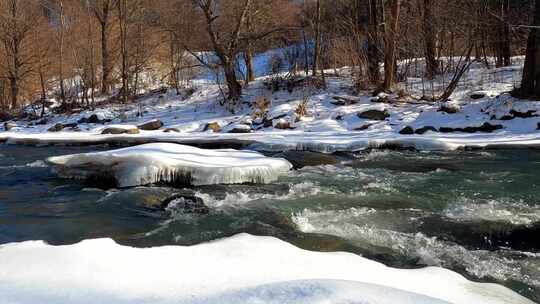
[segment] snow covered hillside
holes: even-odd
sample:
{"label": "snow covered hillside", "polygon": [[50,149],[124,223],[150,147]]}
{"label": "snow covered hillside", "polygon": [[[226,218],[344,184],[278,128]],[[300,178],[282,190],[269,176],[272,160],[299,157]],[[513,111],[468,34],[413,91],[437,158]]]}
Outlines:
{"label": "snow covered hillside", "polygon": [[[88,143],[114,143],[137,144],[151,142],[238,144],[260,150],[281,150],[292,149],[328,152],[341,151],[354,151],[372,147],[412,147],[421,150],[449,150],[467,147],[540,146],[540,102],[515,99],[508,92],[513,88],[515,76],[520,70],[520,58],[516,58],[518,65],[508,68],[487,70],[480,62],[474,64],[449,102],[440,103],[411,98],[427,94],[423,85],[413,78],[402,84],[412,93],[412,97],[382,94],[374,97],[367,92],[357,95],[352,92],[350,78],[339,76],[348,74],[348,68],[328,72],[326,89],[301,85],[290,92],[285,89],[275,91],[267,88],[275,76],[261,77],[244,89],[244,98],[232,111],[218,104],[221,98],[219,86],[205,82],[196,83],[194,94],[185,96],[176,95],[173,91],[150,94],[133,104],[104,106],[92,111],[83,111],[69,115],[48,115],[43,119],[6,122],[0,140],[12,143],[44,144],[65,143],[75,144]],[[493,74],[496,81],[485,82],[485,78]]]}
{"label": "snow covered hillside", "polygon": [[325,253],[305,251],[272,237],[259,237],[242,234],[233,237],[190,247],[173,246],[139,249],[121,246],[108,239],[90,240],[67,246],[52,246],[39,242],[14,243],[0,246],[0,292],[7,303],[150,303],[367,303],[460,303],[491,304],[504,303],[523,304],[532,302],[500,285],[474,283],[455,273],[441,268],[431,267],[413,270],[397,270],[349,253]]}

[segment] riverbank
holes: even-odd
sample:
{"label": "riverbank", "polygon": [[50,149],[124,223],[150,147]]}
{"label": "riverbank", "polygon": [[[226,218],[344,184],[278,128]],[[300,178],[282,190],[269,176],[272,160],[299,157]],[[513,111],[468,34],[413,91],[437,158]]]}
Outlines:
{"label": "riverbank", "polygon": [[[540,101],[519,100],[508,93],[513,89],[515,74],[521,70],[521,58],[515,58],[516,66],[487,70],[480,62],[473,65],[448,102],[430,102],[424,84],[413,78],[401,84],[408,89],[408,93],[380,94],[373,96],[370,91],[354,92],[345,68],[338,71],[329,71],[326,88],[300,86],[290,90],[268,87],[269,82],[275,81],[276,75],[259,78],[244,89],[244,98],[232,108],[219,105],[221,91],[217,84],[206,81],[195,81],[189,94],[178,95],[168,90],[150,92],[131,104],[104,104],[93,110],[75,109],[69,114],[53,114],[55,105],[48,108],[43,118],[38,118],[29,110],[27,118],[4,122],[4,132],[0,132],[0,142],[35,145],[91,145],[95,144],[132,145],[155,142],[169,142],[215,148],[220,147],[247,148],[263,151],[303,150],[330,153],[344,151],[358,151],[370,148],[396,148],[424,150],[482,149],[540,147]],[[433,82],[439,86],[444,83],[444,74]],[[484,79],[491,75],[494,81],[486,83]]]}

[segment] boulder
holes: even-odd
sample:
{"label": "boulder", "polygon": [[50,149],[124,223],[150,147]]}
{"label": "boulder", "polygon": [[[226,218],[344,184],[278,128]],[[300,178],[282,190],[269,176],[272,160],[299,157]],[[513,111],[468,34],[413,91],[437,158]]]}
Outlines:
{"label": "boulder", "polygon": [[80,124],[84,123],[97,124],[102,124],[107,123],[111,121],[110,119],[106,119],[102,120],[95,114],[92,114],[91,116],[87,118],[85,117],[81,118],[78,122]]}
{"label": "boulder", "polygon": [[13,115],[10,114],[6,112],[0,112],[0,122],[3,122],[11,120],[14,118]]}
{"label": "boulder", "polygon": [[503,126],[501,125],[491,125],[490,123],[486,122],[481,126],[476,128],[476,132],[479,132],[490,133],[496,130],[503,129]]}
{"label": "boulder", "polygon": [[264,128],[268,128],[273,126],[273,121],[270,119],[264,118],[263,122],[263,126]]}
{"label": "boulder", "polygon": [[435,127],[430,126],[426,126],[415,130],[415,134],[419,134],[420,135],[424,134],[429,131],[435,132],[439,132],[438,131]]}
{"label": "boulder", "polygon": [[290,122],[283,119],[279,119],[276,121],[274,121],[273,126],[274,128],[279,129],[285,130],[288,129],[294,129],[291,125],[291,123]]}
{"label": "boulder", "polygon": [[59,132],[67,128],[76,129],[74,128],[78,127],[76,123],[72,123],[66,124],[58,123],[47,130],[50,132]]}
{"label": "boulder", "polygon": [[292,164],[294,169],[298,169],[309,166],[333,165],[340,163],[337,157],[331,154],[327,154],[314,152],[302,151],[291,151],[293,150],[280,153],[274,156],[284,158]]}
{"label": "boulder", "polygon": [[14,128],[18,125],[12,122],[6,122],[5,121],[4,126],[5,131],[9,131]]}
{"label": "boulder", "polygon": [[530,110],[526,112],[520,112],[513,109],[511,110],[510,111],[510,115],[511,115],[515,118],[528,118],[537,117],[540,115],[538,115],[536,110]]}
{"label": "boulder", "polygon": [[475,92],[470,95],[470,98],[475,100],[484,98],[485,96],[486,98],[486,93],[484,92]]}
{"label": "boulder", "polygon": [[356,131],[363,131],[369,129],[369,127],[370,127],[374,124],[370,124],[368,123],[354,129]]}
{"label": "boulder", "polygon": [[49,132],[59,132],[63,130],[64,129],[64,125],[60,123],[58,123],[48,129]]}
{"label": "boulder", "polygon": [[126,134],[138,134],[140,133],[139,129],[135,128],[130,128],[112,127],[108,127],[110,128],[106,128],[100,133],[104,135],[109,134],[115,135]]}
{"label": "boulder", "polygon": [[[446,127],[442,127],[438,130],[442,133],[446,133],[457,132],[456,130],[458,130],[458,129]],[[462,130],[461,128],[460,131]]]}
{"label": "boulder", "polygon": [[250,126],[242,125],[236,125],[236,126],[229,130],[228,133],[238,133],[236,134],[243,133],[251,133],[252,131],[251,127]]}
{"label": "boulder", "polygon": [[406,126],[406,127],[402,129],[399,133],[399,134],[406,135],[410,135],[414,134],[414,129],[412,127],[408,126]]}
{"label": "boulder", "polygon": [[216,122],[211,122],[206,125],[203,130],[204,131],[212,130],[213,132],[217,133],[221,131],[221,126]]}
{"label": "boulder", "polygon": [[504,127],[501,125],[493,125],[487,122],[485,122],[485,123],[478,127],[453,128],[446,127],[442,127],[438,130],[442,133],[460,132],[471,133],[475,133],[479,132],[486,133],[490,133],[496,130],[502,129]]}
{"label": "boulder", "polygon": [[181,133],[179,132],[181,131],[176,128],[167,128],[163,131],[166,133],[172,133],[170,132]]}
{"label": "boulder", "polygon": [[443,112],[449,114],[455,114],[459,112],[460,111],[460,107],[454,104],[450,104],[446,103],[442,105],[441,106],[437,111],[439,112]]}
{"label": "boulder", "polygon": [[164,200],[161,204],[161,209],[173,213],[196,214],[202,214],[200,215],[208,214],[210,211],[209,207],[205,205],[203,200],[197,196],[192,193],[185,192],[183,193],[178,193],[171,196]]}
{"label": "boulder", "polygon": [[138,129],[146,131],[150,131],[159,130],[165,124],[159,120],[153,120],[144,123],[138,126]]}
{"label": "boulder", "polygon": [[390,115],[387,110],[382,110],[384,111],[378,110],[369,110],[358,114],[358,117],[362,119],[376,120],[380,120],[380,121],[384,120],[390,116]]}
{"label": "boulder", "polygon": [[358,100],[351,97],[335,96],[331,97],[334,99],[331,103],[337,106],[346,106],[356,104],[358,103]]}

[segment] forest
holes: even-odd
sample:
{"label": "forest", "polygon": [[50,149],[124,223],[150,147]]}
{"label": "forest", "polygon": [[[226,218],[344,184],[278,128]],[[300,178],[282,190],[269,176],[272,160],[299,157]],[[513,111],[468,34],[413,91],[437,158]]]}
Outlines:
{"label": "forest", "polygon": [[[1,9],[0,106],[3,111],[16,111],[31,103],[44,102],[52,98],[61,102],[63,108],[88,107],[96,102],[96,96],[110,96],[111,101],[133,102],[139,94],[157,83],[176,89],[189,84],[197,70],[202,67],[223,72],[223,81],[227,89],[227,100],[239,100],[242,88],[255,79],[253,55],[273,49],[286,49],[286,56],[271,63],[278,72],[287,71],[289,76],[301,71],[324,81],[325,70],[350,66],[355,68],[349,74],[358,90],[397,90],[396,84],[409,77],[420,77],[424,83],[442,73],[449,75],[443,87],[434,90],[425,84],[426,95],[433,99],[443,100],[449,97],[459,79],[473,61],[482,62],[487,68],[511,66],[513,56],[529,55],[523,79],[514,79],[520,95],[537,96],[535,55],[538,43],[534,1],[485,0],[463,1],[413,0],[408,1],[354,0],[323,1],[251,0],[247,1],[131,0],[1,0]],[[215,56],[210,60],[204,56],[210,53]],[[419,65],[425,66],[419,74]]]}

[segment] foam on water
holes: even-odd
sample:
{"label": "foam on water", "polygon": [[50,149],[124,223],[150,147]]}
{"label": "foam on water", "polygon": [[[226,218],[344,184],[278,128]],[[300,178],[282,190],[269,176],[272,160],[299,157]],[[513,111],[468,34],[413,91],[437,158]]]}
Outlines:
{"label": "foam on water", "polygon": [[522,201],[516,201],[511,199],[483,200],[477,200],[465,198],[459,198],[457,202],[448,206],[443,212],[445,216],[453,219],[469,221],[475,221],[482,220],[508,222],[517,225],[529,225],[540,221],[540,206],[531,206]]}
{"label": "foam on water", "polygon": [[27,164],[26,165],[27,167],[36,168],[45,168],[49,166],[42,160],[38,160]]}
{"label": "foam on water", "polygon": [[0,166],[0,168],[7,169],[12,169],[31,168],[47,168],[48,166],[45,162],[41,160],[37,160],[37,161],[32,162],[24,164],[25,165],[14,165],[4,166]]}
{"label": "foam on water", "polygon": [[406,233],[379,227],[385,225],[383,217],[378,219],[379,223],[373,221],[373,213],[380,212],[369,209],[359,209],[353,208],[348,210],[334,211],[321,211],[305,210],[297,214],[293,215],[292,219],[300,231],[308,233],[319,233],[333,235],[347,239],[361,246],[375,246],[389,249],[405,257],[419,259],[420,264],[432,266],[453,267],[459,266],[465,268],[468,273],[479,278],[491,278],[502,281],[513,280],[525,282],[532,286],[540,287],[540,261],[534,257],[526,257],[522,259],[507,259],[498,255],[494,252],[483,250],[468,250],[460,245],[440,240],[434,237],[428,237],[421,233]]}
{"label": "foam on water", "polygon": [[249,193],[240,191],[234,192],[227,192],[224,198],[217,198],[207,193],[200,191],[196,192],[197,196],[201,197],[206,204],[211,207],[217,208],[226,206],[243,205],[254,201],[275,200],[279,201],[297,199],[325,194],[327,195],[336,193],[335,191],[325,188],[321,188],[321,186],[314,182],[300,182],[302,183],[292,184],[289,185],[289,191],[285,194],[273,194]]}

